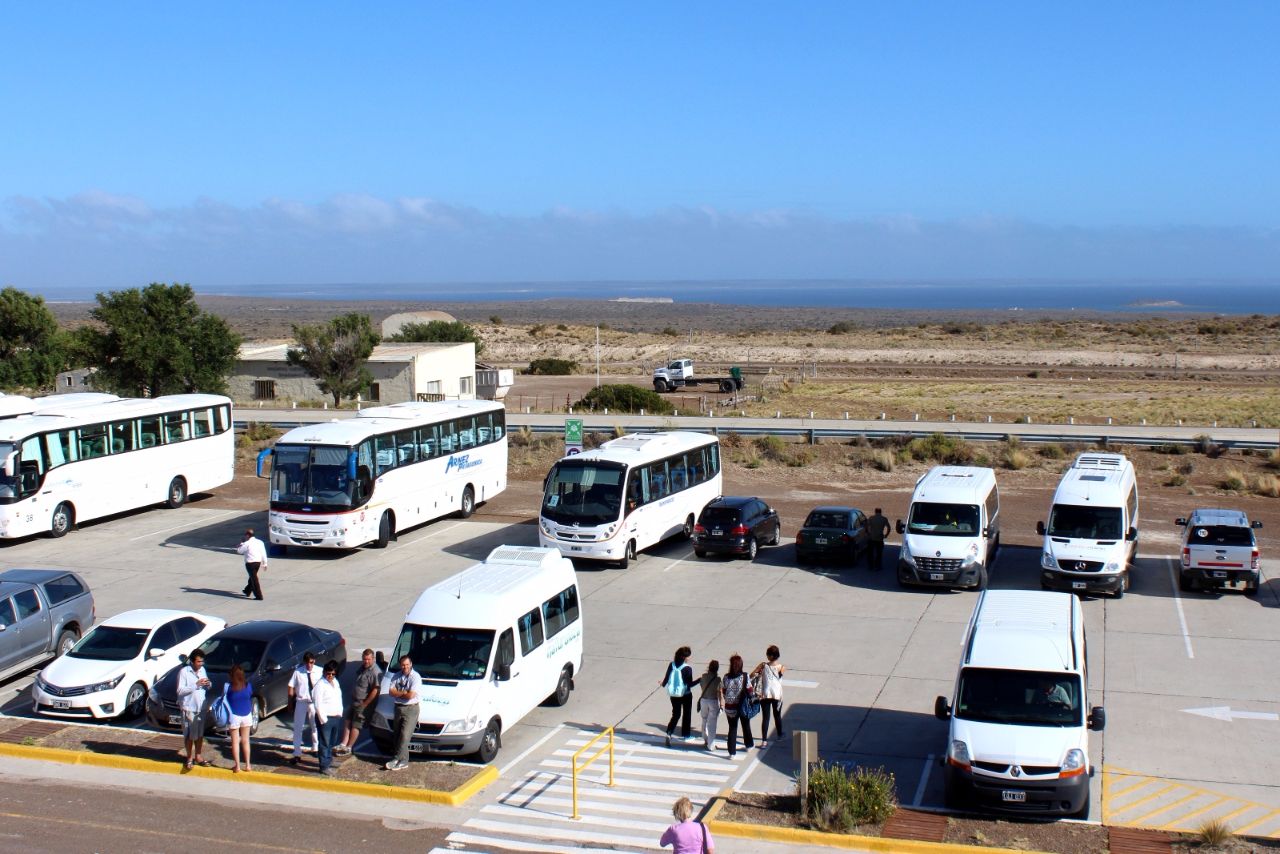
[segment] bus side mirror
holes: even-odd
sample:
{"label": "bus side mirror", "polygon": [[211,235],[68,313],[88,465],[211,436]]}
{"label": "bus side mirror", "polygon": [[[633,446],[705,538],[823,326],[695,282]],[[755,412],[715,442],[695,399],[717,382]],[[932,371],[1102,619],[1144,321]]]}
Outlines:
{"label": "bus side mirror", "polygon": [[896,520],[896,530],[899,535],[905,533],[905,526],[902,520]]}
{"label": "bus side mirror", "polygon": [[934,714],[939,720],[948,720],[951,716],[951,708],[946,697],[938,696],[935,701]]}
{"label": "bus side mirror", "polygon": [[1102,731],[1105,729],[1106,721],[1105,711],[1103,707],[1093,707],[1089,716],[1088,725],[1090,730],[1095,731]]}
{"label": "bus side mirror", "polygon": [[261,450],[257,456],[256,465],[256,476],[260,479],[265,477],[263,473],[265,459],[273,453],[273,449],[268,448]]}
{"label": "bus side mirror", "polygon": [[1046,532],[1045,524],[1042,519],[1036,523],[1036,531],[1039,536],[1044,536]]}
{"label": "bus side mirror", "polygon": [[511,678],[511,664],[500,664],[497,669],[497,677],[498,681],[509,681]]}
{"label": "bus side mirror", "polygon": [[1137,540],[1138,536],[1138,530],[1134,527],[1130,527],[1127,532],[1125,537],[1126,541],[1132,542]]}
{"label": "bus side mirror", "polygon": [[1175,521],[1175,525],[1185,527],[1187,524],[1187,519],[1179,517]]}

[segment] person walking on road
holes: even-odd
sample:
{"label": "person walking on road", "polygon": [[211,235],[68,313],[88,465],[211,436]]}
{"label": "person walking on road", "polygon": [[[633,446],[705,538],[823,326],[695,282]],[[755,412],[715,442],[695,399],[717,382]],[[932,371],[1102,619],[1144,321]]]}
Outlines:
{"label": "person walking on road", "polygon": [[867,551],[868,565],[871,570],[878,571],[882,568],[885,541],[891,530],[890,523],[884,515],[881,508],[877,507],[872,516],[867,519],[868,547]]}
{"label": "person walking on road", "polygon": [[702,822],[693,820],[693,806],[688,797],[682,797],[675,802],[672,812],[678,823],[669,826],[660,839],[660,847],[673,846],[673,854],[714,854],[715,844],[710,832]]}
{"label": "person walking on road", "polygon": [[749,689],[748,675],[743,671],[743,662],[740,655],[734,653],[729,660],[729,671],[722,679],[721,704],[728,720],[727,748],[730,759],[736,755],[737,730],[740,724],[742,729],[744,749],[751,749],[754,745],[751,730],[750,719],[740,713],[740,706]]}
{"label": "person walking on road", "polygon": [[231,712],[228,728],[228,734],[231,744],[233,763],[233,773],[252,771],[250,755],[250,735],[253,724],[253,708],[252,689],[240,664],[236,663],[231,667],[227,697]]}
{"label": "person walking on road", "polygon": [[338,755],[350,755],[368,715],[373,708],[379,693],[382,673],[375,662],[374,650],[366,648],[362,654],[362,663],[354,679],[351,696],[344,715],[345,732],[342,742],[333,748]]}
{"label": "person walking on road", "polygon": [[309,651],[304,654],[302,665],[295,669],[288,685],[288,694],[293,712],[293,752],[289,764],[298,765],[303,751],[302,742],[304,729],[310,728],[310,746],[312,752],[318,752],[318,735],[315,723],[315,712],[313,700],[313,692],[317,682],[321,679],[321,673],[315,666],[315,654]]}
{"label": "person walking on road", "polygon": [[691,736],[693,669],[686,662],[692,651],[687,645],[676,649],[672,662],[668,663],[663,679],[659,684],[666,688],[671,703],[672,713],[666,729],[666,746],[670,746],[677,722],[681,720],[681,737],[687,741]]}
{"label": "person walking on road", "polygon": [[332,777],[335,773],[332,767],[334,748],[340,743],[343,718],[342,690],[337,681],[337,665],[334,660],[325,664],[321,680],[314,686],[314,710],[319,738],[319,771],[323,775]]}
{"label": "person walking on road", "polygon": [[242,591],[245,596],[254,598],[260,601],[264,598],[258,576],[259,572],[267,568],[267,556],[265,543],[254,535],[254,531],[251,527],[245,531],[242,541],[235,550],[244,557],[244,563],[248,578],[245,586]]}
{"label": "person walking on road", "polygon": [[206,766],[210,764],[202,755],[205,726],[205,717],[208,709],[207,690],[211,684],[203,665],[205,654],[197,647],[188,657],[187,663],[179,673],[177,693],[182,714],[184,745],[186,752],[185,769],[189,770],[195,765]]}
{"label": "person walking on road", "polygon": [[766,652],[766,660],[757,665],[751,675],[753,679],[759,679],[760,690],[759,694],[762,721],[760,746],[762,750],[767,747],[771,710],[774,718],[776,739],[784,738],[781,718],[782,700],[782,677],[786,667],[778,662],[780,651],[776,645],[770,645]]}
{"label": "person walking on road", "polygon": [[421,676],[414,670],[412,660],[407,654],[399,659],[400,671],[392,678],[388,693],[392,697],[394,706],[393,732],[395,739],[395,757],[385,765],[386,770],[401,770],[407,768],[410,742],[417,725],[420,709],[419,699],[422,685]]}
{"label": "person walking on road", "polygon": [[721,709],[720,700],[722,679],[719,674],[719,661],[712,660],[708,663],[706,671],[699,679],[699,685],[701,690],[698,708],[702,723],[702,731],[705,748],[709,751],[714,751],[719,716]]}

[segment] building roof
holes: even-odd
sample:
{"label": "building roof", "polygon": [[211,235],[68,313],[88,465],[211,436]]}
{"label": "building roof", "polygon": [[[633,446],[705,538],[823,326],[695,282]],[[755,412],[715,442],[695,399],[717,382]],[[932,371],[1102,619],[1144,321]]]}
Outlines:
{"label": "building roof", "polygon": [[[411,361],[417,356],[458,347],[474,347],[469,342],[457,343],[384,343],[376,346],[368,361],[393,363]],[[271,342],[250,342],[241,346],[237,357],[239,361],[253,361],[286,362],[286,351],[294,344],[290,342],[283,343]]]}

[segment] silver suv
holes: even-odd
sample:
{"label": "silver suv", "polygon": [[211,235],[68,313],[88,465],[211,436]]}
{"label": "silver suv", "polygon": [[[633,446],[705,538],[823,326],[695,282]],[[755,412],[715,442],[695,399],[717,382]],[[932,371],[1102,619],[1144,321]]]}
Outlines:
{"label": "silver suv", "polygon": [[1187,518],[1178,518],[1175,523],[1184,527],[1181,554],[1180,586],[1182,590],[1234,588],[1243,590],[1246,596],[1256,596],[1259,588],[1260,574],[1260,556],[1254,532],[1262,527],[1261,521],[1250,521],[1243,511],[1220,509],[1197,509]]}

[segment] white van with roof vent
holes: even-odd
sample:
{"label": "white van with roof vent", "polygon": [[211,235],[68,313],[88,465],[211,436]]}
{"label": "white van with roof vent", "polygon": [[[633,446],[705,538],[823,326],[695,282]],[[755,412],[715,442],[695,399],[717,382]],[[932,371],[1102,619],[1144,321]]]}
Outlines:
{"label": "white van with roof vent", "polygon": [[383,753],[393,754],[393,702],[389,693],[391,676],[399,670],[399,659],[407,653],[422,681],[419,722],[409,747],[413,753],[475,755],[484,763],[492,760],[501,746],[501,735],[542,702],[563,706],[568,700],[583,658],[583,625],[580,599],[573,563],[554,549],[506,545],[494,549],[485,561],[425,589],[408,613],[393,652],[369,726],[372,738]]}
{"label": "white van with roof vent", "polygon": [[975,807],[1021,814],[1088,816],[1090,800],[1089,730],[1101,731],[1105,725],[1105,710],[1088,704],[1087,647],[1082,609],[1078,599],[1070,594],[1033,591],[1001,590],[981,593],[965,633],[961,662],[952,699],[936,698],[934,715],[951,723],[944,760],[947,804],[958,809]]}
{"label": "white van with roof vent", "polygon": [[1041,586],[1045,589],[1061,589],[1076,592],[1111,592],[1119,599],[1130,588],[1130,568],[1136,555],[1139,524],[1139,500],[1134,466],[1121,454],[1089,452],[1079,455],[1061,479],[1054,496],[1048,523],[1037,522],[1037,532],[1044,537],[1041,561]]}
{"label": "white van with roof vent", "polygon": [[898,520],[896,530],[903,535],[897,570],[899,584],[904,585],[931,585],[985,589],[988,581],[990,563],[999,545],[999,494],[993,468],[940,466],[932,469],[917,481],[906,521]]}

